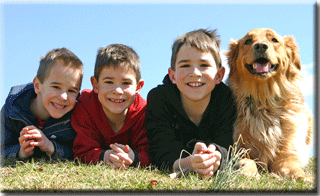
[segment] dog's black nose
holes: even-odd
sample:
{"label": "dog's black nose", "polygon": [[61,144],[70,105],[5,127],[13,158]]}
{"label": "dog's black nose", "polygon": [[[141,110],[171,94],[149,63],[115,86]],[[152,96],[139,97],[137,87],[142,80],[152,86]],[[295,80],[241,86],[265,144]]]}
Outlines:
{"label": "dog's black nose", "polygon": [[268,44],[267,44],[264,42],[258,42],[260,43],[256,43],[254,46],[254,50],[258,52],[265,52],[268,48]]}

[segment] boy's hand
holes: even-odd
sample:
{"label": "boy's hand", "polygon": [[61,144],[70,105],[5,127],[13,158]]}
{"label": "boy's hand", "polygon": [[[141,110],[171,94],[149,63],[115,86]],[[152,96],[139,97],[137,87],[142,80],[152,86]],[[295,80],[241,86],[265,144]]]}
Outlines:
{"label": "boy's hand", "polygon": [[126,169],[133,163],[134,159],[134,153],[132,149],[127,145],[124,145],[115,143],[110,145],[111,150],[107,150],[105,153],[104,158],[105,163],[114,167],[115,168],[124,168]]}
{"label": "boy's hand", "polygon": [[[23,134],[22,139],[20,136],[19,141],[21,146],[20,137],[22,142],[24,141],[28,143],[31,146],[30,149],[34,150],[34,146],[38,146],[39,147],[41,151],[45,152],[48,156],[51,156],[53,154],[54,150],[54,146],[52,142],[44,135],[42,131],[38,129],[34,126],[29,126],[25,127],[20,134],[21,136],[21,133]],[[28,142],[26,141],[30,141],[30,143]],[[20,156],[20,151],[19,154]]]}
{"label": "boy's hand", "polygon": [[221,152],[217,151],[215,146],[214,145],[210,145],[207,147],[204,143],[198,142],[196,144],[192,155],[190,161],[194,171],[198,173],[200,175],[206,177],[212,176],[218,168],[220,164],[221,156]]}
{"label": "boy's hand", "polygon": [[28,127],[24,127],[20,133],[20,137],[17,139],[19,139],[20,149],[18,154],[19,158],[24,159],[25,159],[33,155],[34,153],[34,145],[31,145],[32,142],[34,142],[34,140],[30,139],[29,138],[30,135],[28,133],[29,129]]}

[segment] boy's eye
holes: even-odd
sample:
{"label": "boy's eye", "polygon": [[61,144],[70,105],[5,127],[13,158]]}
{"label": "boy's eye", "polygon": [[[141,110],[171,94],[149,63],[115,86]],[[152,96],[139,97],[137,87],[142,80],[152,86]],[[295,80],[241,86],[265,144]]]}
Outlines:
{"label": "boy's eye", "polygon": [[183,64],[179,66],[181,67],[179,68],[183,68],[190,67],[190,65],[188,64]]}
{"label": "boy's eye", "polygon": [[123,82],[124,85],[131,85],[131,82]]}
{"label": "boy's eye", "polygon": [[204,67],[210,67],[210,65],[208,64],[202,64],[199,66]]}
{"label": "boy's eye", "polygon": [[113,84],[113,82],[111,81],[106,81],[103,83],[109,84]]}
{"label": "boy's eye", "polygon": [[79,93],[75,90],[69,90],[68,92],[76,94],[77,94]]}
{"label": "boy's eye", "polygon": [[61,89],[57,86],[52,86],[52,88],[57,89]]}

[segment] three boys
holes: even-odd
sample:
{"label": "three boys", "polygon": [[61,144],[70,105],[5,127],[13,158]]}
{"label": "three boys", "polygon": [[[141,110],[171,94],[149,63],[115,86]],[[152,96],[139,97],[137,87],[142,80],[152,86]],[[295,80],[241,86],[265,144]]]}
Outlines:
{"label": "three boys", "polygon": [[[181,168],[196,172],[202,176],[211,176],[219,169],[223,167],[229,146],[233,144],[232,135],[236,111],[230,89],[221,82],[225,71],[221,64],[221,59],[219,53],[220,40],[215,31],[201,30],[190,32],[178,38],[173,45],[172,51],[171,66],[161,85],[151,90],[148,95],[148,106],[139,93],[145,82],[141,78],[139,57],[132,48],[119,44],[113,44],[99,50],[97,55],[94,75],[90,79],[94,90],[84,90],[81,95],[71,117],[72,125],[77,133],[73,146],[74,156],[89,164],[102,161],[115,168],[126,168],[139,165],[146,166],[150,164],[151,157],[154,164],[160,168],[176,169]],[[33,155],[32,145],[40,145],[41,141],[46,144],[47,148],[39,148],[48,155],[52,155],[52,145],[46,139],[38,140],[42,132],[33,127],[25,127],[21,132],[20,141],[21,149],[17,156],[24,158]],[[47,101],[46,96],[38,96],[47,110],[51,112],[50,108],[61,109],[54,112],[42,114],[37,112],[37,107],[30,106],[31,110],[45,120],[51,117],[56,118],[61,118],[64,111],[70,111],[74,105],[72,101],[69,105],[65,105],[60,102]],[[77,95],[80,90],[81,80],[79,85],[71,83],[72,88]],[[192,157],[185,154],[180,157],[180,153],[184,149],[192,153]],[[34,87],[36,92],[40,87],[34,79]],[[11,127],[10,121],[5,121],[6,126]],[[43,86],[42,90],[50,87]],[[16,133],[12,138],[17,137]],[[38,136],[29,136],[33,134]],[[45,95],[46,91],[42,91]]]}

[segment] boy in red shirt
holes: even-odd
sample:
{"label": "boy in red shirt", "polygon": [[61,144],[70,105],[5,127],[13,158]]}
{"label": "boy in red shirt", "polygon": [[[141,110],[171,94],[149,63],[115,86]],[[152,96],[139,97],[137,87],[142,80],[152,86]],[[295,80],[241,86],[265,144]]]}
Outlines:
{"label": "boy in red shirt", "polygon": [[146,136],[145,119],[145,115],[146,101],[139,94],[145,82],[141,78],[140,65],[140,61],[138,56],[132,48],[121,44],[113,44],[99,50],[97,55],[94,74],[90,79],[94,90],[84,90],[81,95],[72,115],[72,125],[77,134],[73,147],[75,157],[88,164],[102,161],[115,168],[127,168],[130,166],[137,166],[140,161],[140,166],[147,166],[150,162],[148,151],[149,144]]}

